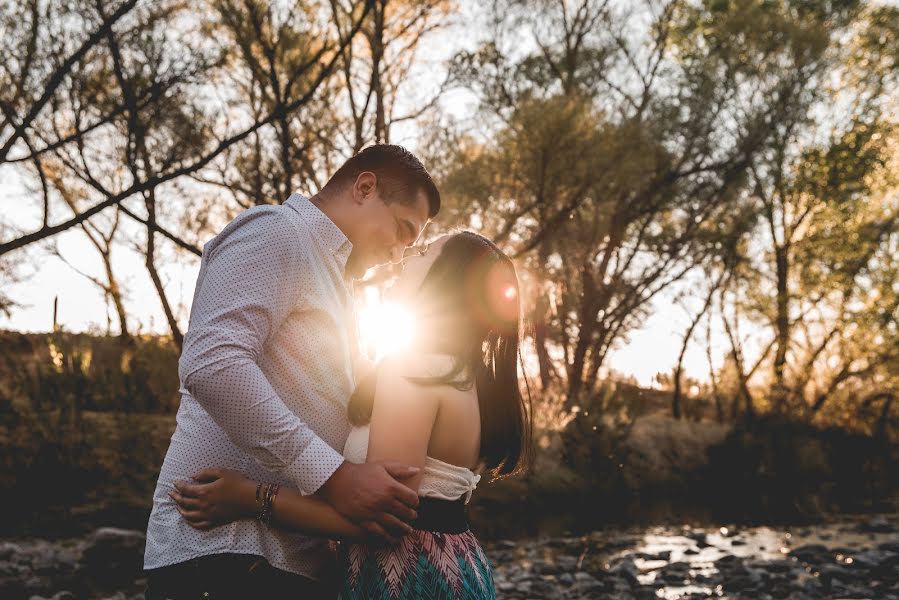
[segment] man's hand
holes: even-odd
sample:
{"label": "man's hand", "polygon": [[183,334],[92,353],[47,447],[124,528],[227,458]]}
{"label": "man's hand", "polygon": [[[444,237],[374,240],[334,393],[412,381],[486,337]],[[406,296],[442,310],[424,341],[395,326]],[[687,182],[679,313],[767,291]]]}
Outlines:
{"label": "man's hand", "polygon": [[395,542],[397,537],[410,532],[411,528],[407,523],[417,518],[418,495],[400,481],[416,475],[420,469],[396,463],[377,463],[355,464],[345,461],[321,487],[318,493],[343,515],[363,527],[369,532],[390,542]]}

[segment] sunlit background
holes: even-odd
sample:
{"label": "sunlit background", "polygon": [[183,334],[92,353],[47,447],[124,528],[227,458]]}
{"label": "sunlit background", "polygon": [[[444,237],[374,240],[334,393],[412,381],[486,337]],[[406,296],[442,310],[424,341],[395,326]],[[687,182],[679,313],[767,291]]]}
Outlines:
{"label": "sunlit background", "polygon": [[408,349],[416,333],[416,323],[409,308],[401,304],[380,299],[377,289],[369,288],[358,310],[358,326],[361,346],[372,359],[379,360],[387,355]]}

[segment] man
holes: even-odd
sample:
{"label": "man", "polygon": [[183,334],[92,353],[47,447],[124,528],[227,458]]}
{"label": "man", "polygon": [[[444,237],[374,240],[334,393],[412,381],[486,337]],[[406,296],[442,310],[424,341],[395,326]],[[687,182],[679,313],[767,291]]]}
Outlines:
{"label": "man", "polygon": [[182,397],[175,430],[158,481],[148,527],[144,567],[148,572],[147,598],[311,598],[323,593],[322,573],[328,559],[327,541],[271,529],[256,521],[244,521],[200,531],[186,523],[169,497],[174,481],[184,480],[205,467],[233,468],[259,481],[277,482],[326,499],[340,512],[378,536],[402,535],[416,515],[417,497],[399,481],[414,471],[401,465],[350,464],[340,454],[349,431],[345,406],[354,388],[354,347],[351,280],[378,263],[397,262],[440,208],[440,196],[429,174],[415,156],[397,145],[375,145],[364,150],[346,162],[311,200],[294,193],[283,205],[256,207],[241,214],[205,246],[179,368]]}

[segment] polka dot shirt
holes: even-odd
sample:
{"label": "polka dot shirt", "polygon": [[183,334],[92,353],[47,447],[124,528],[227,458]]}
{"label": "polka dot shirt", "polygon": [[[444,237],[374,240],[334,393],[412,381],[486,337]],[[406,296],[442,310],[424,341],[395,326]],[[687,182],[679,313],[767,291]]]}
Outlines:
{"label": "polka dot shirt", "polygon": [[182,395],[176,426],[158,481],[148,528],[144,567],[148,569],[179,563],[199,556],[229,552],[260,555],[278,568],[316,578],[326,556],[326,543],[245,520],[205,531],[194,530],[182,519],[168,495],[174,480],[188,480],[202,468],[219,467],[237,470],[256,480],[280,483],[313,494],[343,462],[342,450],[349,431],[345,405],[354,387],[352,343],[352,290],[344,272],[352,245],[338,227],[307,198],[294,193],[284,205],[256,207],[241,214],[205,246],[179,368]]}

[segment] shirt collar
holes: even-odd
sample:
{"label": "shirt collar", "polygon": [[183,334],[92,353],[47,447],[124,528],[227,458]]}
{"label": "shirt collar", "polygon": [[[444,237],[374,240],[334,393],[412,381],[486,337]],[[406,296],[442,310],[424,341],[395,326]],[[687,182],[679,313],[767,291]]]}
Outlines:
{"label": "shirt collar", "polygon": [[309,199],[301,194],[294,192],[285,203],[295,209],[299,214],[312,228],[313,233],[323,244],[326,249],[333,254],[342,269],[346,269],[346,264],[353,246],[342,230]]}

